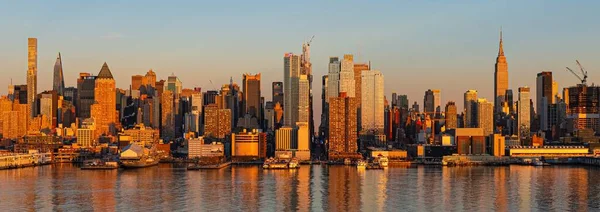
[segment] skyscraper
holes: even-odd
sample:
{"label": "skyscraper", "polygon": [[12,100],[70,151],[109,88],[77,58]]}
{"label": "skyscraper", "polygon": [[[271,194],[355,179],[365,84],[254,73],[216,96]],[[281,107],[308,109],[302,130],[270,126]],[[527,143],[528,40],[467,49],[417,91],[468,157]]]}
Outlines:
{"label": "skyscraper", "polygon": [[261,81],[261,74],[259,73],[255,75],[247,74],[243,74],[243,102],[244,106],[242,114],[249,114],[253,117],[256,117],[260,125],[262,123],[261,116],[262,118],[261,110],[262,106],[261,105],[261,89],[260,85]]}
{"label": "skyscraper", "polygon": [[424,97],[424,113],[431,115],[435,112],[435,100],[434,91],[430,89],[426,91]]}
{"label": "skyscraper", "polygon": [[371,71],[364,71],[360,74],[362,74],[361,81],[362,92],[361,97],[361,130],[374,131],[378,132],[383,133],[384,123],[384,80],[383,76],[380,71],[373,70]]}
{"label": "skyscraper", "polygon": [[435,113],[437,114],[441,113],[442,108],[441,107],[441,91],[436,89],[435,90],[431,90],[433,91],[434,109]]}
{"label": "skyscraper", "polygon": [[483,98],[479,98],[477,101],[478,124],[477,126],[478,128],[482,128],[484,133],[484,136],[488,136],[492,134],[494,130],[493,121],[493,103],[487,101],[487,99]]}
{"label": "skyscraper", "polygon": [[457,127],[458,122],[457,121],[457,108],[455,102],[451,101],[447,103],[445,109],[445,122],[446,130],[451,129],[456,129]]}
{"label": "skyscraper", "polygon": [[212,104],[205,107],[205,129],[204,131],[206,136],[212,136],[220,139],[225,138],[225,136],[231,133],[231,109],[220,109],[216,104]]}
{"label": "skyscraper", "polygon": [[28,38],[28,60],[27,83],[27,101],[29,112],[29,119],[31,119],[37,115],[37,113],[35,105],[36,105],[35,101],[37,93],[37,38]]}
{"label": "skyscraper", "polygon": [[363,63],[357,63],[359,64],[354,64],[354,68],[353,69],[354,73],[355,87],[355,95],[357,99],[357,102],[361,102],[361,87],[362,85],[361,80],[362,76],[361,75],[362,71],[369,71],[370,69],[369,64]]}
{"label": "skyscraper", "polygon": [[477,91],[475,90],[469,90],[464,93],[464,102],[465,122],[465,127],[469,128],[476,127],[477,125],[477,112],[476,103],[478,98],[477,95]]}
{"label": "skyscraper", "polygon": [[156,76],[155,72],[151,69],[146,73],[142,82],[143,82],[142,84],[147,86],[156,87]]}
{"label": "skyscraper", "polygon": [[133,75],[131,78],[131,89],[134,90],[140,90],[140,88],[143,84],[144,78],[144,76],[140,75]]}
{"label": "skyscraper", "polygon": [[59,53],[54,66],[53,81],[53,90],[56,91],[59,96],[63,96],[65,87],[64,80],[62,64],[62,61],[60,51]]}
{"label": "skyscraper", "polygon": [[295,124],[298,120],[299,88],[300,64],[300,57],[291,53],[286,53],[284,57],[284,117],[284,126],[295,126]]}
{"label": "skyscraper", "polygon": [[340,89],[339,85],[340,79],[340,73],[341,65],[338,57],[330,57],[329,60],[328,77],[326,102],[328,102],[330,98],[338,97],[339,95]]}
{"label": "skyscraper", "polygon": [[530,136],[530,88],[526,86],[527,87],[520,87],[519,90],[518,113],[517,122],[518,122],[517,127],[517,131],[519,138],[520,139],[529,138]]}
{"label": "skyscraper", "polygon": [[354,69],[353,55],[349,54],[345,54],[341,64],[341,68],[339,82],[339,93],[344,92],[350,97],[356,97],[355,90]]}
{"label": "skyscraper", "polygon": [[495,114],[500,113],[502,105],[501,102],[504,101],[504,96],[508,87],[508,67],[507,63],[506,58],[504,54],[503,46],[502,31],[500,31],[500,35],[499,48],[498,55],[496,60],[494,78],[494,110]]}
{"label": "skyscraper", "polygon": [[284,101],[284,92],[283,82],[273,82],[272,85],[272,99],[273,105],[277,104],[278,103],[281,105],[283,105]]}
{"label": "skyscraper", "polygon": [[161,101],[161,133],[160,133],[162,138],[167,139],[174,138],[175,134],[175,115],[173,101],[174,103],[174,93],[170,90],[166,90],[162,92]]}
{"label": "skyscraper", "polygon": [[75,103],[77,117],[81,119],[91,118],[91,107],[94,103],[95,87],[95,81],[96,77],[91,75],[90,73],[80,73],[77,82],[77,95]]}
{"label": "skyscraper", "polygon": [[178,99],[181,93],[182,89],[182,83],[177,76],[176,76],[172,74],[172,75],[168,77],[166,89],[171,91],[173,94],[175,99]]}
{"label": "skyscraper", "polygon": [[541,130],[548,130],[548,108],[553,102],[553,83],[552,72],[548,72],[544,71],[537,74],[536,81],[536,111],[539,116],[539,122]]}
{"label": "skyscraper", "polygon": [[329,151],[330,159],[332,154],[341,153],[354,153],[358,150],[357,141],[357,103],[355,97],[348,97],[342,92],[339,97],[331,98],[329,104]]}
{"label": "skyscraper", "polygon": [[95,81],[94,96],[95,102],[91,108],[91,116],[94,120],[96,125],[96,134],[99,135],[103,134],[112,135],[113,130],[116,123],[117,125],[116,114],[116,88],[115,81],[109,68],[106,63],[104,63]]}
{"label": "skyscraper", "polygon": [[308,76],[306,75],[300,75],[299,81],[299,85],[298,116],[298,122],[304,122],[308,123],[309,121],[309,94],[310,90]]}

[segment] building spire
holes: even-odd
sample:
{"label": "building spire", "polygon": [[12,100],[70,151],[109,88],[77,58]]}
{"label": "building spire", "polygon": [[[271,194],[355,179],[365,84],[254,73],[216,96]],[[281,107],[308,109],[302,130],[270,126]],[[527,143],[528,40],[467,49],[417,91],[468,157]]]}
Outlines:
{"label": "building spire", "polygon": [[498,56],[504,56],[503,46],[503,42],[502,27],[501,27],[500,31],[500,35],[499,50]]}

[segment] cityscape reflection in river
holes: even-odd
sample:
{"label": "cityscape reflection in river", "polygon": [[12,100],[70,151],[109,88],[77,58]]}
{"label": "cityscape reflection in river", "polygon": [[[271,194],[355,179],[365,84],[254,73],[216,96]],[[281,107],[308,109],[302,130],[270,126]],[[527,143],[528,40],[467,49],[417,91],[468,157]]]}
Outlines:
{"label": "cityscape reflection in river", "polygon": [[259,211],[263,210],[286,211],[294,210],[305,211],[396,211],[400,210],[465,211],[516,211],[528,207],[535,211],[599,210],[600,206],[600,179],[592,176],[600,175],[600,169],[595,167],[571,166],[535,167],[527,166],[481,167],[436,167],[392,168],[384,170],[362,170],[347,166],[336,166],[314,165],[292,170],[264,170],[257,166],[238,166],[217,170],[186,171],[184,167],[179,167],[168,164],[138,170],[115,170],[81,171],[75,166],[68,164],[53,165],[0,171],[0,211],[25,210],[74,210],[119,211],[131,209],[154,211],[170,211],[188,209],[204,211],[224,210],[231,211]]}

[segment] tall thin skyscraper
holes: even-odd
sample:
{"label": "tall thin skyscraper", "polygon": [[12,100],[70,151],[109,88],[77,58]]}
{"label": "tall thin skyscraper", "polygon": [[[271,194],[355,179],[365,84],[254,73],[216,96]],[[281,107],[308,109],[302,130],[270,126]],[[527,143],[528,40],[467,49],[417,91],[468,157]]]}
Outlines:
{"label": "tall thin skyscraper", "polygon": [[59,51],[54,67],[53,80],[53,90],[56,91],[59,96],[64,96],[64,91],[65,87],[64,80],[62,62],[61,55]]}
{"label": "tall thin skyscraper", "polygon": [[327,89],[327,95],[325,101],[328,102],[330,98],[338,97],[340,92],[339,87],[340,73],[341,65],[338,57],[330,57],[329,60],[328,76]]}
{"label": "tall thin skyscraper", "polygon": [[361,98],[361,130],[374,131],[378,132],[383,133],[384,125],[384,106],[385,102],[384,98],[384,78],[381,72],[376,70],[370,71],[364,71],[361,73],[362,77],[361,82],[362,91]]}
{"label": "tall thin skyscraper", "polygon": [[35,105],[36,105],[35,101],[37,93],[37,38],[28,38],[28,60],[27,83],[27,102],[29,109],[29,118],[31,119],[36,116],[36,109]]}
{"label": "tall thin skyscraper", "polygon": [[354,68],[353,55],[349,54],[345,54],[341,66],[339,85],[339,92],[344,92],[346,93],[348,97],[355,97],[355,87],[354,72]]}
{"label": "tall thin skyscraper", "polygon": [[469,128],[472,127],[476,127],[477,125],[477,116],[476,103],[478,98],[477,95],[477,91],[475,90],[469,90],[464,93],[464,101],[465,123],[465,127]]}
{"label": "tall thin skyscraper", "polygon": [[[499,114],[502,110],[502,103],[505,98],[504,96],[508,87],[508,65],[504,53],[503,46],[502,31],[501,29],[500,34],[499,49],[497,58],[496,60],[494,78],[494,113]],[[496,115],[493,116],[496,118]]]}
{"label": "tall thin skyscraper", "polygon": [[539,114],[539,122],[541,130],[548,130],[548,106],[553,103],[553,81],[552,72],[548,72],[544,71],[537,74],[536,81],[536,113]]}
{"label": "tall thin skyscraper", "polygon": [[298,109],[298,122],[304,122],[308,123],[309,121],[309,94],[310,90],[308,76],[306,75],[300,75],[299,82],[299,99],[298,104],[299,102]]}
{"label": "tall thin skyscraper", "polygon": [[301,65],[300,56],[289,53],[284,54],[284,126],[295,126],[295,124],[298,120],[299,88],[299,83],[300,69]]}
{"label": "tall thin skyscraper", "polygon": [[431,116],[435,111],[435,100],[434,91],[430,89],[426,91],[424,97],[424,113],[425,113]]}
{"label": "tall thin skyscraper", "polygon": [[249,114],[254,117],[256,117],[260,125],[263,120],[260,120],[261,114],[261,86],[260,88],[261,74],[259,73],[255,75],[247,74],[243,74],[243,98],[244,106],[242,114]]}
{"label": "tall thin skyscraper", "polygon": [[528,138],[529,138],[530,134],[530,88],[528,87],[520,87],[519,90],[518,113],[517,122],[518,120],[517,130],[517,134],[518,132],[519,139]]}
{"label": "tall thin skyscraper", "polygon": [[[361,102],[361,93],[362,95],[361,88],[361,77],[362,79],[361,73],[364,71],[368,71],[371,69],[370,68],[369,64],[364,63],[360,64],[361,63],[357,64],[354,64],[354,70],[353,68],[354,73],[355,87],[355,91],[356,97],[358,102]],[[393,100],[394,101],[395,101],[394,97]]]}
{"label": "tall thin skyscraper", "polygon": [[329,104],[329,153],[330,157],[337,153],[355,153],[357,150],[357,104],[356,99],[352,97],[348,97],[342,92],[339,97],[331,98]]}

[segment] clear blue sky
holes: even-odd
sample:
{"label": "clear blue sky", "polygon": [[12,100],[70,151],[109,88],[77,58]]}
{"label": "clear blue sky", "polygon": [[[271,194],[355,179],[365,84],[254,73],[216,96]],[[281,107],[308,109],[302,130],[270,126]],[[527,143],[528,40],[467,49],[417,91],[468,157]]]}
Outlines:
{"label": "clear blue sky", "polygon": [[[560,87],[576,84],[577,80],[564,70],[565,66],[575,67],[574,60],[578,58],[590,72],[590,82],[598,82],[600,38],[600,1],[434,1],[177,1],[4,1],[0,2],[0,48],[2,84],[8,84],[11,77],[16,85],[25,83],[27,64],[27,37],[37,37],[39,49],[39,91],[51,88],[52,68],[58,51],[62,53],[67,86],[74,86],[79,72],[98,72],[105,60],[109,65],[120,88],[129,87],[131,75],[144,73],[152,67],[161,79],[173,73],[180,77],[186,87],[201,86],[203,90],[212,89],[209,79],[218,87],[232,77],[239,83],[243,72],[263,73],[263,95],[269,101],[271,81],[281,81],[283,76],[283,53],[288,52],[300,53],[302,41],[313,35],[312,59],[315,78],[313,82],[317,123],[320,115],[320,79],[327,71],[328,56],[341,56],[346,53],[354,53],[356,61],[371,61],[374,69],[380,70],[385,76],[386,96],[394,92],[408,94],[411,102],[416,101],[422,106],[424,92],[429,88],[442,90],[443,105],[449,100],[457,101],[462,107],[462,93],[468,89],[478,89],[480,96],[491,99],[493,87],[493,75],[500,25],[504,30],[505,50],[509,65],[510,87],[535,86],[535,74],[543,70],[552,70]],[[1,86],[0,92],[6,93],[6,86]]]}

